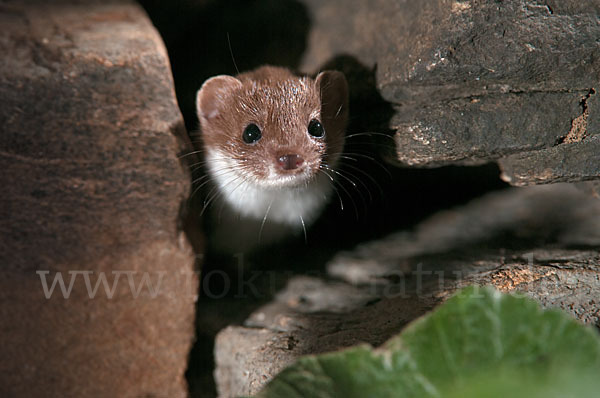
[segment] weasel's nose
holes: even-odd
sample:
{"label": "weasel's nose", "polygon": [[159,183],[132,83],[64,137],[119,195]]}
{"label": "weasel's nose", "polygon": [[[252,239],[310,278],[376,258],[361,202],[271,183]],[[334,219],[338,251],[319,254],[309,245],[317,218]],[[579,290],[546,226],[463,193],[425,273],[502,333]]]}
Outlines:
{"label": "weasel's nose", "polygon": [[304,160],[300,155],[294,154],[289,154],[281,156],[277,159],[278,164],[282,169],[287,170],[291,170],[295,169],[299,167],[303,164]]}

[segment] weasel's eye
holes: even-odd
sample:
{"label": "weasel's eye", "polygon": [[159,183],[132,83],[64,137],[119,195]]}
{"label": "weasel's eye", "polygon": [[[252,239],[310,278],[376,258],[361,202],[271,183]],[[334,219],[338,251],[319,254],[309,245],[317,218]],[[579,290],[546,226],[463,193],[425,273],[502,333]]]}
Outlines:
{"label": "weasel's eye", "polygon": [[244,129],[242,137],[245,143],[250,144],[252,144],[258,141],[261,137],[262,136],[260,128],[256,125],[254,124],[250,124]]}
{"label": "weasel's eye", "polygon": [[323,126],[322,125],[318,120],[314,119],[312,120],[311,120],[308,126],[308,131],[310,135],[317,138],[321,138],[325,135],[325,131]]}

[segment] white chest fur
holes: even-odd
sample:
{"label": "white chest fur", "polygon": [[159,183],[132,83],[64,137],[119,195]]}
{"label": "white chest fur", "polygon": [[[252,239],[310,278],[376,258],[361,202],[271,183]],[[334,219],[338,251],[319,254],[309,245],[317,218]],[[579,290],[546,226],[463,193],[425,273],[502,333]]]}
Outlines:
{"label": "white chest fur", "polygon": [[253,182],[251,177],[243,173],[231,158],[218,151],[208,151],[207,158],[211,177],[219,189],[220,199],[224,201],[236,212],[241,216],[257,220],[265,220],[265,223],[277,223],[287,225],[291,227],[300,227],[304,224],[311,224],[317,217],[325,205],[332,190],[332,182],[325,173],[320,173],[312,180],[308,184],[297,187],[282,187],[264,188]]}

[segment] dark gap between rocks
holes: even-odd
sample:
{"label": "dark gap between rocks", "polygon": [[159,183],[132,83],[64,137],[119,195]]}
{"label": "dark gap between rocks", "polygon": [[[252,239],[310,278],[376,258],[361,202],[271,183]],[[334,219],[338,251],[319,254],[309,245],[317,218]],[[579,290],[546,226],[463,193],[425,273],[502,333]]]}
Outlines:
{"label": "dark gap between rocks", "polygon": [[[495,164],[473,167],[447,167],[435,169],[402,169],[387,165],[383,159],[387,153],[394,151],[393,140],[375,135],[358,137],[348,140],[346,150],[367,153],[375,160],[363,158],[344,170],[358,180],[357,189],[344,181],[345,188],[351,195],[341,192],[346,208],[343,212],[335,197],[322,218],[308,232],[308,244],[302,239],[292,239],[243,259],[244,268],[238,267],[239,258],[220,258],[211,253],[204,255],[201,289],[197,306],[197,341],[191,353],[187,376],[191,397],[208,397],[217,395],[212,374],[214,366],[213,358],[214,338],[218,331],[230,324],[241,324],[253,310],[272,299],[292,276],[301,274],[325,277],[325,263],[340,250],[347,250],[359,243],[377,238],[399,229],[409,229],[421,220],[437,211],[459,205],[490,191],[507,187],[499,178],[500,171]],[[237,74],[231,52],[240,71],[251,69],[262,64],[273,64],[296,68],[305,49],[310,28],[310,17],[304,5],[292,0],[227,1],[179,0],[167,3],[156,0],[141,0],[142,4],[165,41],[171,61],[177,97],[189,133],[197,129],[194,101],[195,93],[206,78],[219,74]],[[363,67],[354,58],[341,55],[324,66],[346,72],[351,88],[351,120],[348,134],[372,131],[387,133],[388,121],[392,114],[390,105],[383,101],[375,88],[374,71]]]}

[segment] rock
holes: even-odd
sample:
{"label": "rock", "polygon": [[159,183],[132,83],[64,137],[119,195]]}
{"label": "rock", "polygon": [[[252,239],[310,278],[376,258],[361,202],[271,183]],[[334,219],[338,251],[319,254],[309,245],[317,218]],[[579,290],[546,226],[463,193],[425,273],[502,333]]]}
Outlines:
{"label": "rock", "polygon": [[377,346],[399,332],[405,325],[433,308],[459,289],[468,285],[493,285],[505,292],[516,292],[530,296],[546,307],[560,308],[587,324],[600,326],[600,253],[600,202],[568,184],[555,185],[506,190],[485,196],[457,209],[441,212],[423,222],[411,231],[401,231],[380,240],[359,245],[355,250],[339,254],[328,264],[328,275],[293,278],[275,300],[252,313],[243,326],[229,327],[219,333],[215,347],[216,379],[219,396],[228,397],[255,393],[278,372],[299,356],[334,350],[364,342]]}
{"label": "rock", "polygon": [[582,142],[575,142],[556,146],[551,148],[512,155],[499,161],[502,171],[503,180],[517,186],[547,183],[591,180],[599,177],[600,153],[600,134],[589,138]]}
{"label": "rock", "polygon": [[596,180],[594,181],[589,181],[577,183],[575,184],[578,188],[587,193],[592,195],[597,198],[600,198],[600,181]]}
{"label": "rock", "polygon": [[[357,1],[327,1],[303,0],[315,18],[302,68],[311,70],[341,54],[352,56],[366,66],[377,68],[377,88],[385,100],[394,105],[395,112],[388,124],[395,130],[397,159],[403,166],[432,167],[453,164],[477,164],[499,159],[506,179],[516,185],[547,182],[578,181],[600,177],[600,163],[597,159],[596,139],[600,131],[600,105],[597,95],[600,73],[600,4],[595,0],[579,1],[573,0],[540,2],[532,0],[486,1],[446,1],[400,2],[379,0],[374,4]],[[560,166],[556,160],[576,155],[582,159]]]}
{"label": "rock", "polygon": [[[0,123],[3,127],[0,155],[2,195],[0,239],[0,295],[1,335],[0,395],[13,397],[118,396],[187,396],[184,378],[188,354],[194,335],[194,305],[198,282],[193,270],[194,256],[181,231],[179,218],[189,190],[189,177],[176,156],[185,144],[183,122],[175,99],[168,58],[161,40],[141,8],[131,1],[88,1],[62,0],[49,3],[41,1],[3,3],[0,7],[0,22],[3,32],[0,41]],[[65,298],[57,278],[64,278]]]}

